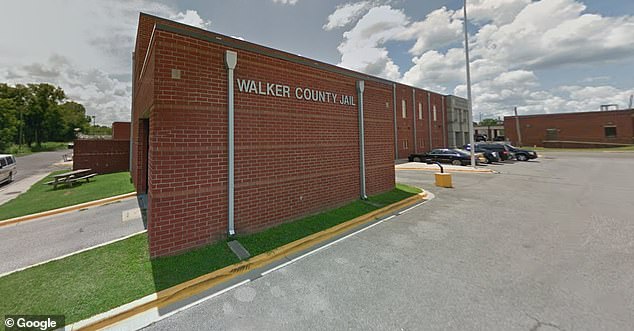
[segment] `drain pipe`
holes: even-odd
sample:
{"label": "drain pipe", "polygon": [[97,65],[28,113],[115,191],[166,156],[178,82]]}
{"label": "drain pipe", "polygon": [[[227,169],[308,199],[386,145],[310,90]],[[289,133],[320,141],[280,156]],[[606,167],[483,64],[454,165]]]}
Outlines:
{"label": "drain pipe", "polygon": [[228,169],[228,233],[230,236],[235,234],[234,221],[234,140],[234,72],[237,62],[237,52],[226,50],[225,62],[228,73]]}
{"label": "drain pipe", "polygon": [[432,131],[431,116],[431,103],[430,92],[427,92],[428,110],[428,118],[429,138],[429,148],[430,150],[433,149]]}
{"label": "drain pipe", "polygon": [[364,92],[364,81],[362,80],[357,82],[358,101],[359,124],[359,131],[360,153],[360,178],[361,188],[360,186],[361,194],[361,199],[366,200],[367,198],[366,192],[365,171],[365,154],[364,131],[363,94]]}
{"label": "drain pipe", "polygon": [[417,130],[416,126],[417,122],[416,113],[416,107],[415,90],[416,89],[412,88],[412,110],[413,118],[412,116],[413,128],[413,133],[414,139],[413,143],[414,150],[413,148],[414,153],[418,153],[417,144]]}
{"label": "drain pipe", "polygon": [[393,100],[394,126],[394,146],[395,150],[394,159],[397,160],[398,158],[398,141],[397,120],[397,116],[396,95],[396,85],[397,84],[393,83]]}
{"label": "drain pipe", "polygon": [[443,131],[442,129],[443,135],[443,147],[446,148],[447,146],[447,136],[446,123],[445,114],[446,110],[445,103],[446,101],[445,96],[441,96],[441,103],[442,121],[442,125]]}

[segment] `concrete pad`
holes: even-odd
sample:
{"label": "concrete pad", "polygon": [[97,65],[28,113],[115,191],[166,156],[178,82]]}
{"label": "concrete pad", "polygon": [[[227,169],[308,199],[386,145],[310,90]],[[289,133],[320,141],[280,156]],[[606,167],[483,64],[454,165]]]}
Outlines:
{"label": "concrete pad", "polygon": [[126,210],[122,212],[122,222],[127,222],[131,220],[135,220],[140,219],[142,218],[141,211],[139,208],[134,208],[132,209]]}
{"label": "concrete pad", "polygon": [[234,240],[227,243],[232,252],[241,260],[245,260],[247,259],[251,256],[250,254],[238,241]]}
{"label": "concrete pad", "polygon": [[[437,164],[429,164],[418,162],[408,162],[395,165],[395,170],[411,170],[432,171],[437,172],[440,170]],[[442,164],[443,168],[445,172],[456,172],[479,173],[497,173],[494,170],[483,167],[478,167],[474,168],[469,166],[456,166],[448,164]]]}

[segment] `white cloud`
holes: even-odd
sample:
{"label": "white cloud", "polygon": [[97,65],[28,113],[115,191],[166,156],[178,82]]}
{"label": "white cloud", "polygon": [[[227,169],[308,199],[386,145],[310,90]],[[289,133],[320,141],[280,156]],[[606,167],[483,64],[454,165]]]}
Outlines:
{"label": "white cloud", "polygon": [[353,3],[348,3],[343,5],[339,5],[333,13],[328,16],[328,21],[323,27],[323,29],[329,31],[338,28],[344,27],[354,20],[358,19],[368,8],[371,3],[368,1],[363,1],[359,2]]}
{"label": "white cloud", "polygon": [[294,5],[299,1],[297,0],[273,0],[274,3],[279,3],[285,5]]}
{"label": "white cloud", "polygon": [[357,70],[389,79],[396,80],[400,78],[399,68],[388,55],[387,49],[382,45],[386,42],[395,38],[393,37],[402,34],[405,30],[405,26],[409,23],[408,19],[401,10],[394,9],[389,6],[385,5],[370,9],[356,24],[350,31],[344,33],[344,39],[337,49],[342,55],[340,65],[354,70]]}
{"label": "white cloud", "polygon": [[[496,25],[504,25],[512,22],[519,12],[523,10],[532,0],[470,0],[467,8],[469,21],[479,23],[492,23]],[[463,18],[463,7],[455,12],[454,18],[462,20]]]}
{"label": "white cloud", "polygon": [[453,18],[454,12],[443,7],[428,14],[424,20],[412,23],[404,33],[397,38],[402,39],[417,39],[414,45],[409,52],[415,55],[419,55],[428,50],[440,48],[456,42],[461,41],[463,28],[462,21]]}
{"label": "white cloud", "polygon": [[[131,99],[131,56],[140,11],[171,19],[202,28],[208,28],[210,23],[193,10],[179,11],[170,6],[146,0],[126,1],[76,1],[70,5],[65,1],[25,1],[3,3],[3,10],[0,14],[0,52],[0,80],[11,84],[46,82],[62,87],[69,98],[83,104],[89,115],[95,115],[99,124],[107,124],[119,120],[129,120]],[[50,13],[60,13],[60,8],[64,8],[63,19]],[[17,29],[21,34],[14,34]]]}
{"label": "white cloud", "polygon": [[208,29],[211,24],[211,22],[203,19],[200,17],[197,11],[187,9],[185,13],[181,12],[167,16],[172,20],[183,23],[189,25],[199,27],[204,29]]}

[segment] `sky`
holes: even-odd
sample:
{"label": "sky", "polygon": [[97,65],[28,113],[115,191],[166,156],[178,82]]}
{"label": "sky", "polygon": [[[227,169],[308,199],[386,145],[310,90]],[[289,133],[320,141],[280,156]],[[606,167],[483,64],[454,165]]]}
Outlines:
{"label": "sky", "polygon": [[[183,1],[113,0],[22,0],[18,1],[0,0],[0,81],[11,84],[47,82],[62,87],[69,99],[82,103],[98,124],[109,125],[114,121],[128,121],[130,117],[131,91],[131,59],[139,13],[144,12],[340,66],[441,93],[466,97],[466,84],[462,0],[369,0],[357,1],[313,0],[187,0]],[[627,108],[634,90],[634,0],[467,0],[474,120],[511,115],[515,106],[520,114],[596,111],[604,104],[617,104],[619,108]]]}

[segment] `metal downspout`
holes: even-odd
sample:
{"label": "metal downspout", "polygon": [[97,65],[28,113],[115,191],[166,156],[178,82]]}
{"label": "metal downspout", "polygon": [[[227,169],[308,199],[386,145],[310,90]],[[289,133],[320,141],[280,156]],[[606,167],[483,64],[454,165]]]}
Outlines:
{"label": "metal downspout", "polygon": [[364,90],[364,81],[362,80],[357,82],[358,101],[359,117],[359,134],[360,156],[360,167],[361,199],[367,199],[366,191],[365,172],[365,153],[364,130],[363,96]]}
{"label": "metal downspout", "polygon": [[447,137],[448,133],[447,132],[446,127],[445,108],[446,110],[445,104],[445,100],[446,102],[445,96],[441,96],[441,107],[442,117],[443,137],[443,146],[444,148],[448,147],[447,144]]}
{"label": "metal downspout", "polygon": [[415,93],[415,89],[412,88],[412,103],[413,123],[413,139],[414,137],[413,146],[413,152],[415,153],[419,152],[417,150],[417,139],[416,120],[417,122],[416,116],[417,118],[416,110]]}
{"label": "metal downspout", "polygon": [[429,138],[429,150],[433,149],[432,132],[431,115],[431,107],[430,92],[427,92],[428,106],[428,118]]}
{"label": "metal downspout", "polygon": [[398,142],[397,121],[397,116],[396,95],[396,84],[393,84],[393,103],[394,123],[394,144],[395,152],[394,159],[397,160],[398,158]]}
{"label": "metal downspout", "polygon": [[237,63],[237,52],[226,50],[225,62],[228,72],[228,235],[235,235],[234,220],[234,140],[234,70]]}

